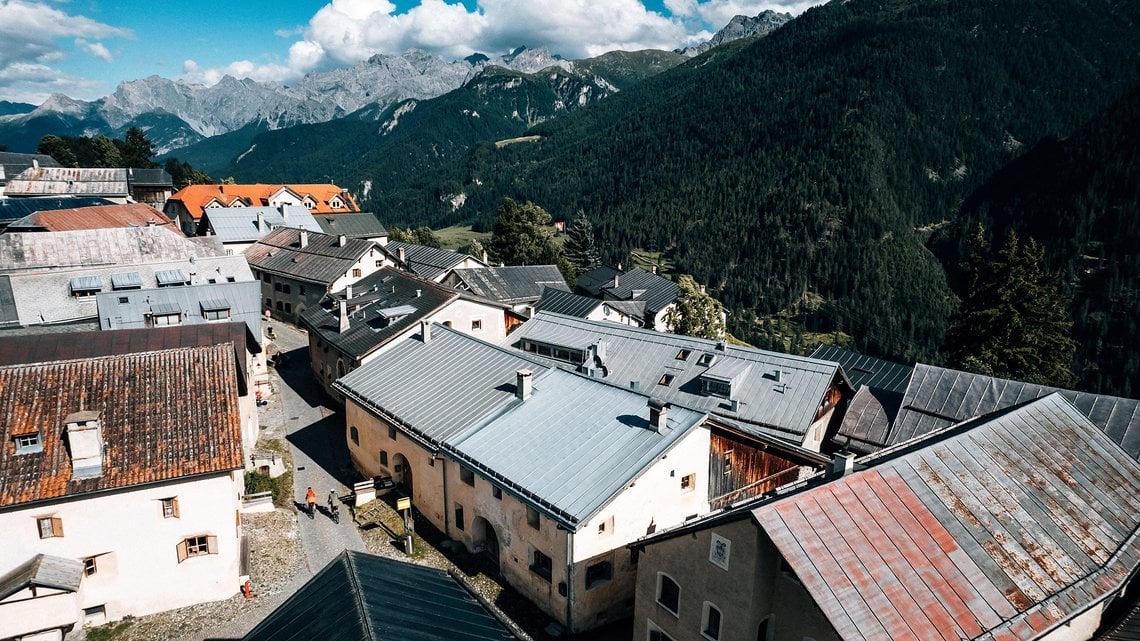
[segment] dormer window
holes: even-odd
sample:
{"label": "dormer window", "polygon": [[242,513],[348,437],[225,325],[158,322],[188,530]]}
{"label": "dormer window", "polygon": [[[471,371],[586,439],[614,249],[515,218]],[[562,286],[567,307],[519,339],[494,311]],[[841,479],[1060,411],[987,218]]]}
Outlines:
{"label": "dormer window", "polygon": [[711,366],[715,359],[715,354],[709,353],[703,353],[699,359],[698,364],[702,366]]}
{"label": "dormer window", "polygon": [[164,287],[185,286],[190,285],[190,278],[180,269],[172,270],[160,270],[155,273],[157,284],[160,288]]}
{"label": "dormer window", "polygon": [[43,445],[39,432],[17,435],[13,437],[16,449],[16,454],[27,454],[43,452]]}
{"label": "dormer window", "polygon": [[675,358],[678,360],[684,361],[688,358],[691,353],[691,350],[685,349],[680,349]]}
{"label": "dormer window", "polygon": [[227,320],[231,317],[231,309],[228,301],[222,300],[202,300],[201,307],[203,318],[208,321]]}
{"label": "dormer window", "polygon": [[99,278],[94,276],[85,276],[70,279],[70,291],[72,296],[79,299],[90,299],[102,290],[102,284]]}
{"label": "dormer window", "polygon": [[707,379],[702,379],[702,387],[705,394],[727,398],[731,398],[731,384],[727,382]]}
{"label": "dormer window", "polygon": [[673,374],[665,373],[659,380],[658,384],[664,386],[669,386],[674,381],[675,377]]}

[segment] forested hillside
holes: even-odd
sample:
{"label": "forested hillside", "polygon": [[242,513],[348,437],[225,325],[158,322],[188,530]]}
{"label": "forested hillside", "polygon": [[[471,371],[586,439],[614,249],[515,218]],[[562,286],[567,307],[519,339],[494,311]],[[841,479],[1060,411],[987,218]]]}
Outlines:
{"label": "forested hillside", "polygon": [[[852,333],[857,349],[894,359],[938,362],[947,317],[956,304],[943,267],[924,243],[932,232],[955,221],[966,197],[997,170],[1048,136],[1066,136],[1137,83],[1140,4],[1099,0],[1041,0],[1005,4],[982,0],[927,0],[884,2],[853,0],[815,8],[763,39],[721,47],[584,110],[532,128],[539,142],[501,147],[478,144],[462,162],[406,182],[375,181],[370,207],[395,224],[443,224],[466,218],[487,223],[503,196],[535,201],[559,217],[583,210],[594,222],[609,260],[621,259],[634,247],[670,250],[679,270],[710,284],[733,313],[733,331],[747,340],[755,331],[749,320],[805,301],[807,328]],[[453,212],[453,194],[463,194],[466,205]]]}

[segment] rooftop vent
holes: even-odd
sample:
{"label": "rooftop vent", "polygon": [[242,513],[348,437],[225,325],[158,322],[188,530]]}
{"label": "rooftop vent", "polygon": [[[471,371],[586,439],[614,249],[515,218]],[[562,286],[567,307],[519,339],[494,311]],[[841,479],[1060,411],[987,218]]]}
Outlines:
{"label": "rooftop vent", "polygon": [[339,318],[338,333],[345,333],[350,327],[350,323],[347,308],[347,300],[338,300]]}
{"label": "rooftop vent", "polygon": [[72,460],[72,480],[80,480],[100,477],[102,473],[103,453],[103,442],[99,418],[100,414],[96,411],[81,411],[70,414],[65,418],[68,446]]}
{"label": "rooftop vent", "polygon": [[431,339],[431,325],[429,321],[425,320],[420,320],[421,338],[425,345],[430,343]]}
{"label": "rooftop vent", "polygon": [[650,398],[648,401],[650,420],[650,428],[659,433],[663,431],[667,426],[667,413],[668,403],[658,398]]}
{"label": "rooftop vent", "polygon": [[828,467],[828,477],[839,477],[844,476],[852,472],[854,467],[855,454],[845,449],[835,453]]}
{"label": "rooftop vent", "polygon": [[308,244],[309,239],[308,238],[308,231],[302,229],[299,233],[299,246],[302,248],[306,248]]}
{"label": "rooftop vent", "polygon": [[337,243],[338,247],[344,247],[347,243],[347,235],[343,234],[338,235]]}
{"label": "rooftop vent", "polygon": [[516,396],[521,400],[525,400],[529,399],[532,393],[532,383],[533,374],[531,370],[527,369],[521,369],[516,372]]}
{"label": "rooftop vent", "polygon": [[406,263],[406,253],[405,248],[401,247],[398,250],[398,258],[400,263]]}

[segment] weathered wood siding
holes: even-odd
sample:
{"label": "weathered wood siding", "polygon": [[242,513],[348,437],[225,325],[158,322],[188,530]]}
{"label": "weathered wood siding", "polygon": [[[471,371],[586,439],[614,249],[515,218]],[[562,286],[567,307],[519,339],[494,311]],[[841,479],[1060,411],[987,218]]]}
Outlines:
{"label": "weathered wood siding", "polygon": [[713,431],[711,435],[709,467],[709,495],[711,508],[715,509],[744,498],[759,495],[796,480],[798,476],[800,464],[771,449],[743,442],[728,435]]}

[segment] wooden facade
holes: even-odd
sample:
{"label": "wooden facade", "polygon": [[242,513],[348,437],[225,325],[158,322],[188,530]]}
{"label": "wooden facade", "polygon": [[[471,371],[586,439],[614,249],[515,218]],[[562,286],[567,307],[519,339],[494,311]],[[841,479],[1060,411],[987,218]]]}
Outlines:
{"label": "wooden facade", "polygon": [[711,509],[717,509],[746,498],[760,495],[797,480],[803,465],[812,465],[813,469],[818,468],[818,462],[805,460],[776,446],[737,435],[733,433],[714,429],[710,436],[709,465],[709,496]]}

